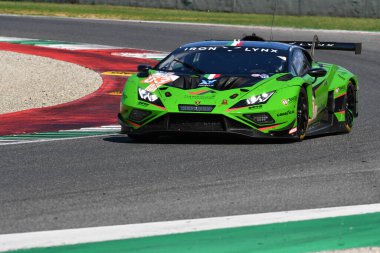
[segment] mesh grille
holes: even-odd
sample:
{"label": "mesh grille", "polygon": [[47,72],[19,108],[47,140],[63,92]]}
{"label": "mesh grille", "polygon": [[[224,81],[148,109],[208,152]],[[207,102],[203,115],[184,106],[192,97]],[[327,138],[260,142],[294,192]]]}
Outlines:
{"label": "mesh grille", "polygon": [[224,131],[225,129],[223,119],[220,115],[212,115],[190,114],[171,114],[169,120],[169,130],[182,131]]}

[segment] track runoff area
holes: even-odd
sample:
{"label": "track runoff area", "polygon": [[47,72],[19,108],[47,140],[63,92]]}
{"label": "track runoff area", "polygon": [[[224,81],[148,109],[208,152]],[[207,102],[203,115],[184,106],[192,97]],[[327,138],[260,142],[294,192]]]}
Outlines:
{"label": "track runoff area", "polygon": [[[120,98],[126,79],[135,72],[138,64],[149,62],[153,64],[164,57],[166,53],[143,50],[88,44],[84,44],[47,40],[40,40],[21,38],[0,37],[0,50],[6,50],[21,53],[42,56],[78,64],[98,72],[103,80],[102,86],[94,93],[72,102],[56,106],[28,110],[0,115],[1,124],[0,129],[0,145],[7,145],[51,141],[114,134],[118,133],[120,129],[115,116],[119,108]],[[100,109],[99,104],[103,105]]]}
{"label": "track runoff area", "polygon": [[[380,246],[380,204],[292,211],[210,218],[111,226],[0,235],[0,252],[152,252],[314,252],[354,248],[376,247]],[[115,113],[118,109],[118,104],[123,86],[128,77],[134,73],[137,65],[143,63],[153,64],[158,60],[164,57],[167,53],[127,48],[119,48],[100,45],[82,44],[58,41],[0,37],[0,50],[4,50],[53,58],[78,64],[94,70],[102,75],[103,85],[96,92],[73,102],[45,108],[40,108],[0,115],[0,145],[9,145],[92,137],[118,134],[120,128],[116,123]],[[83,111],[97,108],[95,115],[82,118]],[[31,121],[22,121],[26,114],[33,116]],[[98,103],[105,105],[99,109]]]}

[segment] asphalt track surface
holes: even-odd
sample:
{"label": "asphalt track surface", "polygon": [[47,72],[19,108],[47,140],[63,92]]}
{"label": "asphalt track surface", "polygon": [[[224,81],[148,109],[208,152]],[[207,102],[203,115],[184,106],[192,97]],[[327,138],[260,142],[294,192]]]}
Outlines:
{"label": "asphalt track surface", "polygon": [[[338,34],[319,32],[320,40],[363,41],[363,54],[359,56],[345,52],[318,52],[318,59],[343,65],[359,75],[360,83],[360,112],[352,134],[325,136],[307,139],[300,143],[270,142],[195,136],[176,139],[167,138],[154,143],[133,143],[126,137],[100,137],[52,142],[0,146],[0,233],[6,233],[158,221],[302,209],[374,203],[380,203],[380,148],[379,125],[380,35],[345,33]],[[239,38],[244,33],[250,33],[253,29],[241,28],[138,23],[111,21],[88,21],[71,19],[0,16],[0,36],[8,36],[69,41],[169,51],[186,42],[208,39],[228,39]],[[306,31],[287,31],[274,29],[274,39],[297,39],[310,40],[314,32]],[[255,29],[256,33],[269,38],[269,29]]]}

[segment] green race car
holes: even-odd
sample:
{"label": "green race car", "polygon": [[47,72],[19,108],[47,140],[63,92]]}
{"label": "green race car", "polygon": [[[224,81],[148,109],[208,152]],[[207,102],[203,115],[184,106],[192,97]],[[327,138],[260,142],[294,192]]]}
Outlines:
{"label": "green race car", "polygon": [[[241,40],[227,41],[204,41],[183,45],[171,53],[154,67],[139,65],[137,74],[129,78],[123,91],[118,119],[124,133],[133,139],[153,138],[160,135],[186,133],[227,133],[259,138],[291,138],[299,141],[307,136],[339,132],[349,133],[353,127],[354,118],[358,116],[358,80],[356,76],[344,68],[330,63],[317,62],[313,59],[314,49],[342,50],[360,52],[362,44],[352,43],[318,42],[317,38],[312,42],[275,42],[257,41],[256,36],[247,36]],[[312,55],[305,49],[311,49]]]}

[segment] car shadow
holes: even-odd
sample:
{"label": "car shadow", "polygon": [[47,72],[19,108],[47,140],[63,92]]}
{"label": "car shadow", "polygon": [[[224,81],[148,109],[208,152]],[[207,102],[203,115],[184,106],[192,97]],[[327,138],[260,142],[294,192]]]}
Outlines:
{"label": "car shadow", "polygon": [[227,135],[193,134],[171,135],[165,136],[161,136],[158,138],[154,138],[141,141],[134,140],[125,135],[119,134],[121,135],[115,135],[103,138],[104,141],[108,142],[119,143],[142,144],[196,144],[200,145],[204,144],[221,145],[251,144],[292,144],[297,142],[289,139],[264,139],[252,138],[236,135]]}

